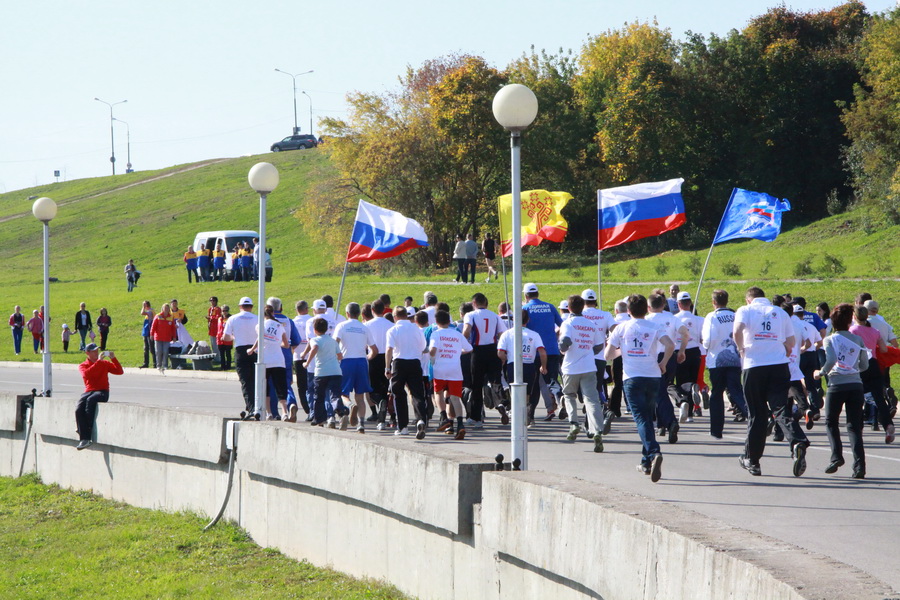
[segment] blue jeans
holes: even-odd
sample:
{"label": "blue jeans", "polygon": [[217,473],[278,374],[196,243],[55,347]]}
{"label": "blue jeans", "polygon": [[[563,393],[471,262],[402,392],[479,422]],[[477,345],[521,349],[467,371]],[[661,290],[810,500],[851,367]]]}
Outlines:
{"label": "blue jeans", "polygon": [[637,377],[626,379],[623,383],[624,394],[630,408],[642,442],[642,465],[649,466],[652,460],[657,454],[661,454],[661,449],[655,437],[655,432],[653,420],[656,412],[656,399],[659,393],[661,377]]}
{"label": "blue jeans", "polygon": [[14,343],[15,354],[19,354],[21,351],[21,346],[23,334],[23,328],[12,327],[12,332]]}
{"label": "blue jeans", "polygon": [[[335,414],[342,416],[349,412],[344,406],[341,397],[341,391],[342,375],[335,375],[329,376],[314,377],[315,387],[315,400],[313,408],[314,416],[314,420],[316,424],[324,422],[327,418]],[[333,409],[330,415],[328,408]]]}

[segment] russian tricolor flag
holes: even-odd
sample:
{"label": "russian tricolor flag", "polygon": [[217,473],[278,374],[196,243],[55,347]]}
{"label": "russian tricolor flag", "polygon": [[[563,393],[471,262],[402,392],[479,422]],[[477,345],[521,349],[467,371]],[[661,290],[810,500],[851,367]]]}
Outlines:
{"label": "russian tricolor flag", "polygon": [[422,226],[414,220],[406,218],[400,213],[382,208],[360,200],[347,256],[347,262],[361,262],[386,258],[401,254],[413,248],[428,246],[427,236]]}
{"label": "russian tricolor flag", "polygon": [[628,242],[660,234],[674,229],[686,223],[685,211],[681,191],[681,186],[684,180],[679,178],[661,182],[655,182],[598,190],[598,250],[606,249]]}

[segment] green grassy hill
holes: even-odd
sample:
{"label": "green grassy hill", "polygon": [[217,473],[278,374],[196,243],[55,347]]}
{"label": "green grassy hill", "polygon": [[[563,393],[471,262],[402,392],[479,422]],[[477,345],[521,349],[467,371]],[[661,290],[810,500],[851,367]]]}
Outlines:
{"label": "green grassy hill", "polygon": [[[316,225],[307,207],[316,202],[317,183],[336,174],[320,150],[208,161],[148,172],[59,183],[0,195],[0,236],[8,245],[6,268],[0,270],[1,307],[9,313],[19,303],[27,315],[42,303],[42,259],[41,224],[32,217],[30,196],[51,196],[61,207],[51,226],[51,276],[60,280],[51,285],[51,343],[55,361],[80,362],[80,353],[61,354],[60,324],[70,320],[83,300],[96,319],[101,306],[107,307],[114,321],[109,343],[128,366],[139,363],[141,300],[150,299],[155,309],[175,296],[191,318],[187,328],[196,338],[204,338],[207,297],[215,295],[234,308],[242,295],[256,296],[254,283],[213,283],[188,285],[181,256],[198,230],[258,229],[258,198],[247,183],[247,172],[256,161],[270,161],[280,170],[281,184],[268,198],[268,245],[273,248],[274,278],[266,293],[279,296],[290,306],[298,299],[310,300],[328,292],[337,297],[340,273],[334,266],[345,247],[336,248],[316,235]],[[851,278],[888,278],[900,275],[900,226],[867,233],[867,216],[857,210],[787,232],[771,245],[755,241],[725,244],[715,250],[707,277],[711,289],[717,279],[749,280],[769,291],[804,293],[811,300],[849,300],[862,285],[880,299],[894,318],[900,307],[895,281],[860,284]],[[646,292],[671,281],[696,281],[696,262],[705,260],[706,251],[672,252],[656,257],[605,263],[604,306],[632,291]],[[410,294],[418,304],[427,288],[455,307],[477,290],[485,292],[493,304],[503,299],[502,286],[495,283],[472,286],[441,286],[453,277],[448,273],[432,273],[424,268],[419,274],[407,274],[403,279],[429,283],[411,285],[356,270],[348,279],[344,300],[368,301],[387,291],[396,304]],[[596,257],[575,258],[527,250],[525,278],[541,283],[566,283],[543,288],[542,297],[555,303],[567,295],[597,285]],[[789,283],[797,264],[811,257],[812,276],[825,277],[825,282]],[[130,257],[144,274],[135,293],[127,294],[123,268]],[[824,254],[836,256],[847,269],[842,274],[821,269]],[[14,360],[10,335],[0,341],[0,360]],[[26,338],[20,360],[37,361]],[[747,284],[732,283],[727,289],[739,293]],[[722,271],[729,262],[737,267]]]}

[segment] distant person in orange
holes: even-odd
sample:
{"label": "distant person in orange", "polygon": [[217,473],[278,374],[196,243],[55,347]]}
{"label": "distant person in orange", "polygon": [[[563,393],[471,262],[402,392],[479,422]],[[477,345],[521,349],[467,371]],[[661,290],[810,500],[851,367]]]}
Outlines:
{"label": "distant person in orange", "polygon": [[109,386],[108,375],[122,375],[124,371],[113,352],[104,352],[102,358],[97,344],[91,343],[86,346],[85,351],[87,359],[78,366],[85,385],[85,390],[78,401],[75,412],[77,428],[80,440],[75,449],[82,450],[93,444],[92,440],[95,420],[97,403],[109,401]]}

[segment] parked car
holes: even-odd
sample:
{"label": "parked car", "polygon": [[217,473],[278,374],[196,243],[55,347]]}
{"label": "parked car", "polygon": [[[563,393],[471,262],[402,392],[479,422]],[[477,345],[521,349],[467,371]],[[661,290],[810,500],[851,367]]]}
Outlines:
{"label": "parked car", "polygon": [[[259,234],[255,231],[249,230],[222,230],[201,232],[196,235],[192,244],[195,250],[198,250],[201,244],[213,250],[218,242],[226,250],[225,265],[225,272],[226,280],[231,281],[234,277],[231,253],[235,246],[240,242],[248,242],[252,245],[253,238],[258,238]],[[270,256],[266,252],[265,261],[265,280],[268,282],[272,280],[273,270]]]}
{"label": "parked car", "polygon": [[318,141],[314,135],[307,135],[292,135],[287,137],[280,141],[275,143],[271,146],[270,150],[274,152],[279,152],[285,150],[308,149],[316,147],[318,145]]}

